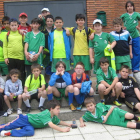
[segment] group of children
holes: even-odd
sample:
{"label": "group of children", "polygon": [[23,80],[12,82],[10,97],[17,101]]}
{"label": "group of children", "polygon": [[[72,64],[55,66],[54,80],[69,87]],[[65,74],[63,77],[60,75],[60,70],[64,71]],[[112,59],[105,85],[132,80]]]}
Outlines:
{"label": "group of children", "polygon": [[[125,103],[134,110],[136,109],[140,111],[140,93],[137,83],[132,74],[139,71],[140,43],[138,20],[140,20],[140,13],[135,12],[134,3],[128,0],[125,7],[127,12],[120,17],[113,20],[114,31],[109,34],[102,31],[102,21],[96,18],[93,22],[93,26],[94,30],[84,26],[85,20],[85,16],[81,14],[77,14],[75,18],[78,27],[63,28],[63,19],[60,17],[53,18],[48,8],[43,8],[40,15],[31,21],[31,28],[27,23],[27,14],[22,12],[19,16],[20,25],[18,27],[18,23],[17,19],[13,18],[3,21],[0,29],[1,30],[0,37],[0,49],[2,49],[0,66],[4,75],[8,75],[4,91],[4,82],[1,78],[0,93],[4,93],[4,99],[8,107],[7,113],[11,114],[13,111],[9,101],[18,101],[18,105],[17,114],[20,114],[18,118],[10,124],[2,125],[0,127],[1,135],[5,136],[9,135],[14,136],[30,136],[34,134],[34,128],[42,128],[48,125],[52,128],[64,132],[71,131],[67,128],[63,129],[53,124],[61,124],[71,127],[71,124],[64,123],[57,118],[58,112],[59,114],[60,105],[55,99],[60,100],[64,97],[68,100],[71,111],[82,109],[82,104],[84,103],[88,110],[80,120],[81,127],[85,126],[84,121],[93,121],[107,124],[140,129],[139,123],[129,122],[128,120],[134,120],[139,121],[139,118],[132,114],[105,104],[105,100],[106,96],[110,98],[116,96],[113,102],[115,105],[120,106],[119,97],[125,98]],[[93,98],[94,92],[89,76],[89,73],[92,68],[92,64],[94,64],[94,72],[97,78],[97,85],[96,87],[101,99],[101,103],[96,104]],[[31,109],[30,103],[31,99],[35,99],[39,100],[39,110],[43,112],[36,114],[32,114],[22,115],[22,111],[21,107],[22,103],[22,99],[26,106],[25,112],[29,113]],[[71,44],[70,35],[72,35],[74,39],[73,59],[74,63],[74,73],[69,75],[71,55]],[[49,105],[46,107],[50,110],[45,110],[43,105],[47,96]],[[41,72],[41,68],[45,67],[46,72],[45,79]],[[73,99],[75,98],[78,105],[76,108],[73,104]],[[122,30],[122,25],[123,21],[127,30]],[[7,23],[10,25],[10,31],[6,32],[8,30]],[[48,76],[49,81],[47,85],[45,80]],[[18,127],[22,127],[19,131],[14,129]],[[25,71],[27,78],[25,82]],[[31,96],[30,92],[35,92]],[[21,81],[19,78],[21,72]],[[2,27],[5,24],[5,28]]]}

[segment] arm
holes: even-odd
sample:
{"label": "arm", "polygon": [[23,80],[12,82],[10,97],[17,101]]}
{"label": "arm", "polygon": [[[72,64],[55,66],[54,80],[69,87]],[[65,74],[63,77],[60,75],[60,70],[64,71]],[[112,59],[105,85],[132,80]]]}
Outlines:
{"label": "arm", "polygon": [[107,82],[103,81],[100,81],[102,82],[100,83],[105,85],[105,87],[109,88],[110,86]]}
{"label": "arm", "polygon": [[15,96],[17,96],[23,93],[22,83],[23,82],[19,81],[19,89],[15,94]]}
{"label": "arm", "polygon": [[28,87],[25,86],[24,88],[24,92],[27,93],[28,91]]}
{"label": "arm", "polygon": [[86,125],[83,120],[82,117],[79,119],[80,123],[80,127],[82,127],[86,126]]}
{"label": "arm", "polygon": [[72,124],[69,124],[63,121],[59,121],[61,122],[58,124],[66,126],[71,127]]}
{"label": "arm", "polygon": [[45,91],[45,85],[42,85],[41,88],[38,88],[43,91],[44,89]]}
{"label": "arm", "polygon": [[92,64],[94,64],[94,60],[93,55],[94,57],[94,52],[93,48],[89,48],[89,50],[90,62]]}
{"label": "arm", "polygon": [[72,86],[79,88],[80,90],[82,83],[77,83]]}
{"label": "arm", "polygon": [[65,28],[66,32],[66,35],[69,36],[71,35],[69,29],[67,28]]}
{"label": "arm", "polygon": [[8,83],[6,83],[5,88],[5,95],[10,96],[10,93],[8,89]]}
{"label": "arm", "polygon": [[70,130],[70,128],[69,127],[65,128],[62,128],[56,125],[51,122],[48,123],[48,124],[51,128],[61,132],[69,132]]}
{"label": "arm", "polygon": [[134,88],[134,91],[138,99],[140,100],[140,92],[138,88]]}
{"label": "arm", "polygon": [[42,54],[43,46],[40,46],[38,53],[34,55],[33,60],[33,61],[37,61],[37,60],[39,56],[41,52]]}
{"label": "arm", "polygon": [[132,45],[129,45],[130,55],[131,60],[133,58],[132,49]]}
{"label": "arm", "polygon": [[25,43],[24,50],[25,55],[27,60],[31,59],[29,57],[29,52],[27,51],[28,49],[28,45],[29,47],[28,43]]}
{"label": "arm", "polygon": [[56,80],[58,76],[58,75],[55,74],[57,73],[53,73],[51,76],[49,83],[50,86],[54,86],[56,82]]}
{"label": "arm", "polygon": [[111,47],[110,45],[111,49],[109,50],[111,50],[115,47],[116,43],[116,41],[114,41],[111,43]]}
{"label": "arm", "polygon": [[71,85],[72,84],[71,77],[69,73],[64,72],[62,76],[63,80],[65,81],[67,85]]}

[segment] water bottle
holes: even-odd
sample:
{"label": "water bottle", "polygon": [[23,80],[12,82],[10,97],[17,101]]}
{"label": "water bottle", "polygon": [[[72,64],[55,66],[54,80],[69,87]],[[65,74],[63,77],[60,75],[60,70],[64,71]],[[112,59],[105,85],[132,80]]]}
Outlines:
{"label": "water bottle", "polygon": [[26,93],[26,96],[30,96],[38,92],[38,89],[35,89]]}
{"label": "water bottle", "polygon": [[72,127],[71,125],[72,129],[74,128],[77,128],[76,119],[74,117],[72,120]]}

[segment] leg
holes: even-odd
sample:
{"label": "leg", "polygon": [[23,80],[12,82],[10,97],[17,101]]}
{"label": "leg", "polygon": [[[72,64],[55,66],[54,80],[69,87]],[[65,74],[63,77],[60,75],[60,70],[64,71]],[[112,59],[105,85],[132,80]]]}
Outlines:
{"label": "leg", "polygon": [[116,99],[118,100],[119,97],[122,91],[122,84],[119,82],[117,82],[115,86]]}
{"label": "leg", "polygon": [[29,101],[30,97],[25,95],[27,94],[25,93],[23,93],[22,96],[24,102],[26,106],[27,107],[31,107]]}
{"label": "leg", "polygon": [[91,96],[95,95],[94,94],[94,90],[91,86],[89,94]]}
{"label": "leg", "polygon": [[98,87],[98,92],[100,96],[101,100],[105,99],[104,98],[104,90],[106,90],[106,88],[104,84],[99,84]]}
{"label": "leg", "polygon": [[21,108],[22,102],[22,95],[18,95],[18,108]]}
{"label": "leg", "polygon": [[[39,88],[38,98],[40,98],[39,106],[41,110],[42,112],[44,110],[43,105],[46,99],[47,94],[46,90],[42,91],[41,92]],[[41,109],[41,108],[42,108],[43,109]]]}
{"label": "leg", "polygon": [[9,59],[8,70],[10,71],[12,69],[16,68],[16,66],[15,59],[9,58],[7,59]]}
{"label": "leg", "polygon": [[137,124],[138,123],[132,122],[129,121],[127,124],[127,128],[131,128],[135,129]]}
{"label": "leg", "polygon": [[78,87],[74,87],[74,92],[75,98],[78,104],[81,104],[80,99],[80,91]]}
{"label": "leg", "polygon": [[11,106],[9,97],[6,95],[4,95],[4,99],[6,104],[8,107],[9,108],[11,109],[12,107]]}
{"label": "leg", "polygon": [[68,96],[69,98],[69,104],[70,106],[73,102],[74,90],[73,85],[70,85],[66,87],[65,92],[65,96]]}
{"label": "leg", "polygon": [[135,108],[139,110],[140,113],[140,102],[136,104],[135,107]]}

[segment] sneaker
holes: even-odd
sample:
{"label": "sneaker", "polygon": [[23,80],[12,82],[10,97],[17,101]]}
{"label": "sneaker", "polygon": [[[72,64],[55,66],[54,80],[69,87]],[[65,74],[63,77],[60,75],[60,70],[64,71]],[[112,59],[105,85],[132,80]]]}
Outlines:
{"label": "sneaker", "polygon": [[105,100],[101,100],[101,103],[105,105]]}
{"label": "sneaker", "polygon": [[137,115],[138,121],[136,122],[140,122],[140,117],[138,116]]}
{"label": "sneaker", "polygon": [[17,114],[20,115],[18,114],[22,114],[22,109],[20,108],[17,109]]}
{"label": "sneaker", "polygon": [[11,134],[11,130],[6,130],[8,131],[3,130],[2,132],[1,130],[1,137],[10,136]]}
{"label": "sneaker", "polygon": [[7,111],[8,116],[9,115],[13,113],[13,109],[11,108],[10,107]]}
{"label": "sneaker", "polygon": [[116,99],[113,103],[117,106],[122,106],[122,104],[117,100]]}
{"label": "sneaker", "polygon": [[42,106],[38,107],[38,108],[41,112],[45,110],[43,106]]}
{"label": "sneaker", "polygon": [[73,111],[77,110],[76,109],[74,105],[72,104],[70,104],[70,109]]}
{"label": "sneaker", "polygon": [[76,108],[79,112],[82,108],[82,105],[80,105]]}
{"label": "sneaker", "polygon": [[26,107],[25,113],[28,114],[30,112],[31,108],[32,107]]}

